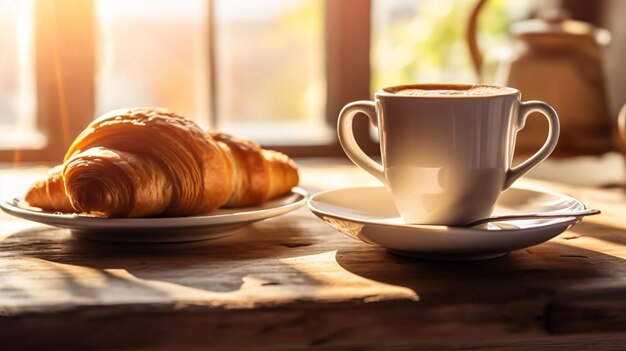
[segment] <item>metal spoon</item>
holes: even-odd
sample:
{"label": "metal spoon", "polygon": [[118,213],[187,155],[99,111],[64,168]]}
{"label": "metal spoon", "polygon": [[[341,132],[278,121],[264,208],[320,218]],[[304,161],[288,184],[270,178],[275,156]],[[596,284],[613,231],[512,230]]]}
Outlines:
{"label": "metal spoon", "polygon": [[593,209],[586,209],[584,210],[573,211],[565,212],[529,213],[517,214],[503,215],[495,216],[474,221],[467,224],[464,226],[470,227],[485,223],[502,221],[506,220],[529,219],[557,218],[568,217],[580,217],[599,214],[602,211]]}

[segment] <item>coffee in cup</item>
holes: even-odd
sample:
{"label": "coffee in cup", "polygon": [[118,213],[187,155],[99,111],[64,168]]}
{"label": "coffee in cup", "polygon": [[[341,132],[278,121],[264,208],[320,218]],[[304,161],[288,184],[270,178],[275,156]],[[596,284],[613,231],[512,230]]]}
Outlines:
{"label": "coffee in cup", "polygon": [[[416,84],[383,88],[375,94],[375,101],[359,101],[350,103],[343,108],[338,118],[338,136],[344,151],[355,164],[378,178],[391,193],[397,208],[406,224],[421,224],[461,225],[490,216],[500,193],[510,187],[516,180],[550,155],[558,140],[559,124],[556,112],[548,104],[538,101],[521,102],[520,92],[514,88],[483,85],[449,84]],[[539,151],[516,167],[511,166],[517,132],[523,128],[527,117],[533,112],[540,112],[548,119],[550,128],[546,142]],[[352,120],[359,113],[365,113],[378,129],[383,164],[377,163],[363,152],[355,140],[352,128]]]}
{"label": "coffee in cup", "polygon": [[421,85],[417,85],[397,86],[383,89],[388,93],[406,96],[438,96],[442,97],[451,96],[485,96],[506,94],[507,92],[506,88],[484,85],[473,85],[451,84],[425,84]]}

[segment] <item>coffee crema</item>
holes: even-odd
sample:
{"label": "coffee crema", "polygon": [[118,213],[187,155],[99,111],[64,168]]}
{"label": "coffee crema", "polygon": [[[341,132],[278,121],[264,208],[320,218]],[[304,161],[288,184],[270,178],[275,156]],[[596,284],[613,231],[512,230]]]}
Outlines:
{"label": "coffee crema", "polygon": [[508,94],[512,91],[507,88],[485,85],[455,84],[416,84],[414,85],[407,85],[390,87],[384,89],[385,92],[403,96],[430,97],[462,97],[485,96],[504,95]]}

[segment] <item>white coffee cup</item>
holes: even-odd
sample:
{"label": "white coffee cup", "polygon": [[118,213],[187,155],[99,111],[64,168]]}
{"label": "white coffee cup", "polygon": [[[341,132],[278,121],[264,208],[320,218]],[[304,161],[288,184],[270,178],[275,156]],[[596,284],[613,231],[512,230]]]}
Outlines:
{"label": "white coffee cup", "polygon": [[[520,92],[514,88],[479,85],[447,84],[417,84],[408,86],[395,86],[381,89],[375,95],[375,101],[356,101],[345,106],[339,114],[338,125],[339,140],[346,154],[354,163],[380,180],[391,193],[397,208],[406,223],[418,224],[461,225],[490,216],[500,193],[510,187],[515,181],[549,156],[557,144],[559,132],[558,116],[552,107],[541,101],[521,102]],[[541,112],[550,123],[546,142],[535,154],[516,167],[511,166],[517,132],[522,129],[528,116],[533,112]],[[353,117],[363,112],[378,129],[382,159],[382,166],[365,154],[356,142],[352,127]]]}

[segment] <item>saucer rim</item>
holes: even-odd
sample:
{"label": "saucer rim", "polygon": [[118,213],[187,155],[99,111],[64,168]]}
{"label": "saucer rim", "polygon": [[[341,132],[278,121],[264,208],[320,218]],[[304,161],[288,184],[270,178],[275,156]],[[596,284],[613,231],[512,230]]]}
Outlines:
{"label": "saucer rim", "polygon": [[[474,227],[451,226],[432,224],[411,224],[381,223],[380,221],[347,217],[325,211],[315,207],[313,203],[317,197],[333,192],[342,190],[355,189],[386,189],[381,185],[374,185],[371,186],[339,187],[325,190],[309,196],[307,200],[307,208],[321,219],[320,215],[327,216],[343,220],[370,225],[400,228],[412,230],[429,231],[435,229],[452,228],[459,230],[475,233],[492,233],[495,231],[484,228]],[[558,197],[570,199],[581,205],[583,210],[588,207],[581,201],[571,196],[553,191],[538,189],[527,186],[513,186],[508,189],[513,189],[536,192],[553,195]],[[583,218],[576,216],[566,216],[559,218],[545,219],[550,223],[538,224],[537,227],[542,227],[552,225],[572,225],[577,223]],[[514,229],[498,228],[497,233],[517,232],[529,229],[527,228],[518,228]],[[496,222],[512,222],[517,220],[504,220]]]}

